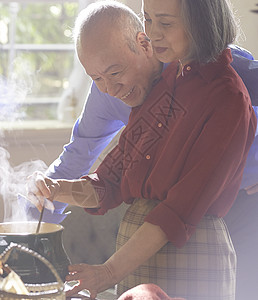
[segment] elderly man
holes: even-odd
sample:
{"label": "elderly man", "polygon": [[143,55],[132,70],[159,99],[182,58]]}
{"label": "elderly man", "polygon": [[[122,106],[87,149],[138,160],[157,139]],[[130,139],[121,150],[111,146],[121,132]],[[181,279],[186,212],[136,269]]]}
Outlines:
{"label": "elderly man", "polygon": [[[118,50],[115,44],[110,48],[112,51],[105,50],[103,53],[99,52],[99,56],[101,59],[93,61],[96,56],[94,54],[91,60],[87,55],[87,60],[88,62],[86,67],[88,72],[96,82],[99,87],[102,91],[118,97],[127,104],[131,106],[136,106],[142,104],[146,96],[149,92],[153,83],[159,78],[159,74],[161,71],[161,65],[152,56],[151,48],[148,40],[145,35],[146,34],[141,33],[137,42],[140,44],[128,44],[129,48],[131,52],[121,54]],[[98,35],[97,37],[92,35],[90,38],[93,40],[96,46],[101,41],[108,43],[108,40],[105,35]],[[111,65],[104,70],[103,67],[115,53],[117,53],[117,63]],[[115,84],[117,76],[122,76],[122,80],[117,85]],[[115,29],[111,34],[114,39],[118,33]],[[79,52],[80,60],[84,60],[84,53]],[[128,55],[128,60],[126,64],[123,60],[124,55]],[[139,66],[139,70],[143,71],[140,77],[136,71]],[[90,45],[85,44],[85,47],[88,47],[89,53],[92,53]],[[136,52],[137,56],[137,57],[134,57]],[[95,73],[96,67],[98,71]],[[90,71],[94,69],[94,73]],[[135,58],[137,63],[135,64]],[[137,46],[141,45],[140,48]]]}
{"label": "elderly man", "polygon": [[[89,23],[84,19],[85,28],[83,36],[79,32],[75,32],[78,55],[81,61],[87,61],[87,72],[97,84],[102,93],[107,93],[121,99],[126,106],[134,107],[142,104],[150,92],[153,85],[159,80],[163,65],[153,57],[153,53],[150,41],[144,32],[142,25],[138,17],[127,8],[114,3],[114,7],[119,7],[120,9],[108,10],[114,13],[113,17],[118,28],[112,24],[111,17],[108,13],[102,15],[102,19],[96,18],[91,18]],[[52,195],[58,201],[65,202],[69,204],[90,208],[98,207],[99,203],[98,195],[93,190],[89,181],[85,184],[80,181],[74,181],[72,186],[66,181],[61,189],[64,192],[59,193],[58,185],[54,180],[52,187],[55,186],[58,197],[54,196],[55,192],[52,190]],[[90,276],[93,280],[81,280],[81,284],[68,293],[69,295],[77,292],[87,285],[94,299],[96,293],[109,287],[116,283],[116,279],[110,273],[109,267],[105,264],[97,267],[99,276]],[[145,260],[162,245],[168,241],[165,236],[157,226],[155,226],[156,232],[148,237],[157,235],[157,243],[151,246],[152,240],[148,243],[144,242],[147,251],[144,251],[144,257],[138,256],[137,260],[135,255],[138,251],[137,248],[142,249],[142,243],[133,246],[134,251],[127,251],[134,255],[130,260],[128,255],[126,255],[127,259],[131,261],[130,268],[135,268],[135,264],[138,264],[138,259]],[[49,198],[46,193],[50,192],[47,187],[41,186],[43,189],[39,192],[32,189],[27,196],[33,201],[36,200],[44,201],[44,197]],[[40,186],[42,182],[39,175],[36,174],[30,178]],[[121,263],[119,273],[126,275],[131,271],[127,266],[123,269]],[[121,258],[123,261],[126,254],[120,251]],[[81,14],[76,21],[80,24],[81,22],[80,17],[86,16]],[[94,12],[94,5],[92,11],[88,11],[88,17]],[[120,29],[124,28],[124,34]],[[79,30],[83,29],[76,25]],[[92,270],[95,274],[94,266]],[[71,279],[68,275],[67,280]],[[106,279],[102,278],[103,274]]]}

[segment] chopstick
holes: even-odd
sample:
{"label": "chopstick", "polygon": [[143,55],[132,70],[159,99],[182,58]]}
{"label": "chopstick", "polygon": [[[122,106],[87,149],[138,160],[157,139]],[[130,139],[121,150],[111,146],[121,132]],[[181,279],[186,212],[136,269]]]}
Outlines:
{"label": "chopstick", "polygon": [[39,220],[36,231],[36,234],[38,234],[40,229],[41,224],[44,211],[45,205],[46,204],[44,204],[41,211],[40,215]]}

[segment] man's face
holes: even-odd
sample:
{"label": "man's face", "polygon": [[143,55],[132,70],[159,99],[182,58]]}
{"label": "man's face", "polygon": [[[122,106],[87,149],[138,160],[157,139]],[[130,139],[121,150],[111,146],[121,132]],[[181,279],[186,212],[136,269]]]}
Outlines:
{"label": "man's face", "polygon": [[140,41],[136,42],[135,53],[130,49],[122,33],[117,32],[117,30],[113,31],[102,30],[101,34],[87,35],[87,43],[82,42],[82,46],[78,53],[79,58],[86,72],[95,82],[100,91],[120,99],[129,106],[135,107],[143,103],[152,86],[154,75],[154,69],[152,61],[152,49],[151,52],[144,47]]}

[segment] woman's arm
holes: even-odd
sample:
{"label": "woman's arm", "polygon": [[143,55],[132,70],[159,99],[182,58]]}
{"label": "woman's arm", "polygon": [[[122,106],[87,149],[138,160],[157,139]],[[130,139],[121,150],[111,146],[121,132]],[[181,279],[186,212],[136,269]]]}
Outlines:
{"label": "woman's arm", "polygon": [[59,180],[55,180],[48,177],[43,173],[37,171],[28,177],[27,188],[27,196],[30,201],[41,211],[46,198],[51,201],[56,201],[85,208],[99,208],[99,198],[97,193],[90,181],[86,179],[68,180],[63,179]]}
{"label": "woman's arm", "polygon": [[79,284],[67,293],[67,296],[77,293],[83,289],[89,290],[92,298],[96,297],[98,293],[107,289],[119,282],[134,270],[157,252],[162,247],[168,242],[167,238],[164,232],[158,226],[145,222],[132,236],[125,245],[124,245],[116,252],[102,265],[96,265],[94,266],[85,264],[73,265],[69,266],[69,270],[70,274],[66,277],[67,281],[79,280]]}

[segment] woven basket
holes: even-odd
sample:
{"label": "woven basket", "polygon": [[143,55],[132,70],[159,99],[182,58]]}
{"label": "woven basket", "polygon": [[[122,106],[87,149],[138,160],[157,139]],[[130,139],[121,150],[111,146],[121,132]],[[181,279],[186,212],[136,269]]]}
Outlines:
{"label": "woven basket", "polygon": [[0,261],[5,264],[13,249],[15,249],[33,256],[38,259],[46,265],[51,271],[55,277],[57,282],[40,284],[24,284],[28,290],[29,294],[27,295],[22,295],[18,294],[10,293],[0,290],[0,299],[9,300],[13,300],[22,299],[26,300],[39,299],[43,299],[60,300],[65,299],[64,284],[61,279],[59,275],[51,263],[46,259],[42,256],[36,252],[20,245],[14,244],[16,243],[11,243],[4,251],[0,256]]}

